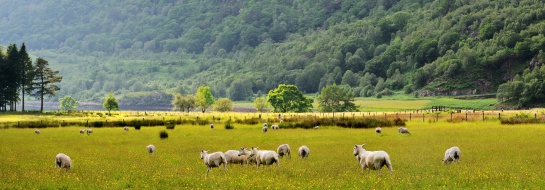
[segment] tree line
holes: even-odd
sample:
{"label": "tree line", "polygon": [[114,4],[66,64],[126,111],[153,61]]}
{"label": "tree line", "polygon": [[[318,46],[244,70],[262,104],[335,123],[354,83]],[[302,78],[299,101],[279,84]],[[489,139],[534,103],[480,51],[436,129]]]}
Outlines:
{"label": "tree line", "polygon": [[58,75],[59,71],[55,71],[50,68],[48,61],[42,58],[36,58],[35,62],[33,63],[27,51],[24,42],[19,49],[15,44],[10,44],[5,52],[0,46],[0,111],[17,111],[17,103],[21,102],[21,111],[25,112],[25,95],[29,95],[34,98],[41,101],[40,111],[43,111],[43,104],[44,96],[53,96],[61,89],[55,84],[61,82],[62,76]]}

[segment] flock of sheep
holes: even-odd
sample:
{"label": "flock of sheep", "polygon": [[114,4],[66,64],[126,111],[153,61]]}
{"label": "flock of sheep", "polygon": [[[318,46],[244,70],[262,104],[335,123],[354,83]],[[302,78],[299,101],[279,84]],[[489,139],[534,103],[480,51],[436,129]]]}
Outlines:
{"label": "flock of sheep", "polygon": [[[291,159],[291,147],[287,144],[280,144],[276,151],[270,150],[258,150],[258,147],[252,147],[249,151],[246,147],[242,147],[238,150],[229,150],[225,152],[220,151],[211,153],[207,150],[201,150],[200,157],[204,162],[207,167],[207,174],[210,172],[211,168],[223,166],[225,171],[228,164],[238,164],[245,165],[255,164],[257,169],[262,165],[271,165],[275,164],[280,167],[280,158],[286,157]],[[377,170],[381,175],[381,168],[386,166],[393,176],[392,164],[387,152],[381,150],[375,151],[368,151],[363,148],[365,144],[357,145],[356,143],[353,154],[361,167],[363,172],[368,168],[369,170]],[[460,160],[461,152],[457,145],[446,150],[442,162],[447,163],[456,162]],[[55,158],[55,167],[70,169],[73,167],[70,157],[62,153],[58,153]],[[301,159],[306,160],[310,153],[310,149],[304,145],[298,149],[298,155]],[[156,147],[152,144],[145,147],[151,156],[156,151]],[[397,134],[411,134],[408,129],[404,127],[400,127]],[[92,129],[81,129],[80,134],[86,133],[89,135],[93,133]],[[382,128],[378,127],[375,130],[376,134],[382,135]],[[268,128],[268,124],[264,122],[262,131],[267,132]],[[278,130],[278,125],[271,125],[272,130]],[[34,134],[40,134],[40,130],[36,129]],[[124,127],[125,132],[129,130],[129,127]],[[213,129],[214,125],[212,124],[209,126]],[[318,129],[317,125],[314,129]]]}

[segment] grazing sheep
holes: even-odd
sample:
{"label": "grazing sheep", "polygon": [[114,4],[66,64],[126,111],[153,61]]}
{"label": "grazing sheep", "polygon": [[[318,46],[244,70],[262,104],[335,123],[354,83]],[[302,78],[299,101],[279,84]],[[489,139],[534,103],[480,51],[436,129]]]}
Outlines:
{"label": "grazing sheep", "polygon": [[268,124],[267,123],[263,123],[263,127],[266,128],[268,127]]}
{"label": "grazing sheep", "polygon": [[210,128],[213,129],[214,129],[214,124],[210,124]]}
{"label": "grazing sheep", "polygon": [[152,144],[149,144],[151,145],[146,146],[147,151],[152,155],[154,155],[152,154],[156,151],[156,147]]}
{"label": "grazing sheep", "polygon": [[281,144],[277,149],[277,153],[282,159],[285,154],[287,158],[289,155],[289,159],[291,159],[291,150],[289,145],[287,144]]}
{"label": "grazing sheep", "polygon": [[367,168],[369,168],[369,172],[371,170],[378,170],[379,176],[381,173],[380,169],[384,166],[386,165],[392,175],[393,175],[392,165],[388,154],[384,151],[367,151],[362,147],[366,144],[361,144],[363,145],[355,145],[354,148],[354,154],[358,160],[362,168],[362,173]]}
{"label": "grazing sheep", "polygon": [[249,156],[255,156],[256,162],[256,166],[258,170],[259,166],[259,165],[263,164],[264,165],[271,165],[274,163],[276,163],[279,168],[279,162],[278,155],[276,152],[268,150],[263,150],[259,151],[257,147],[252,147],[251,150],[251,155]]}
{"label": "grazing sheep", "polygon": [[312,129],[319,129],[319,126],[316,126]]}
{"label": "grazing sheep", "polygon": [[377,127],[375,130],[376,133],[380,135],[381,135],[382,130],[381,127]]}
{"label": "grazing sheep", "polygon": [[124,129],[124,131],[129,131],[129,127],[125,126]]}
{"label": "grazing sheep", "polygon": [[239,150],[229,150],[224,153],[224,154],[226,157],[227,162],[230,164],[238,164],[243,165],[247,163],[247,158],[250,153],[248,150],[248,155],[246,155],[246,152],[242,152]]}
{"label": "grazing sheep", "polygon": [[80,134],[84,134],[85,132],[84,128],[83,130],[82,128],[80,131]]}
{"label": "grazing sheep", "polygon": [[55,168],[58,167],[62,170],[62,168],[66,168],[68,170],[72,168],[72,163],[70,157],[69,158],[66,154],[60,153],[56,155],[55,162]]}
{"label": "grazing sheep", "polygon": [[460,149],[456,146],[455,146],[446,150],[443,161],[443,163],[450,163],[456,161],[454,162],[459,162],[461,154],[461,153]]}
{"label": "grazing sheep", "polygon": [[298,150],[298,156],[302,159],[308,159],[309,153],[310,155],[310,149],[306,146],[305,145],[301,146]]}
{"label": "grazing sheep", "polygon": [[265,134],[268,130],[268,128],[267,127],[263,127],[262,130]]}
{"label": "grazing sheep", "polygon": [[411,135],[411,134],[407,128],[403,127],[399,127],[398,130],[398,134],[407,134]]}
{"label": "grazing sheep", "polygon": [[36,134],[40,134],[40,130],[37,129],[33,132]]}
{"label": "grazing sheep", "polygon": [[86,131],[89,136],[92,132],[93,134],[93,130],[91,129],[87,129],[87,131]]}
{"label": "grazing sheep", "polygon": [[280,129],[279,128],[279,126],[277,125],[273,125],[272,124],[271,129],[276,130]]}
{"label": "grazing sheep", "polygon": [[225,154],[221,152],[216,152],[209,154],[208,153],[208,149],[207,151],[203,150],[201,150],[201,156],[200,158],[204,160],[204,163],[207,167],[207,176],[212,167],[218,167],[220,170],[220,165],[223,164],[224,166],[224,170],[228,169],[227,168],[227,164],[228,164]]}
{"label": "grazing sheep", "polygon": [[239,154],[237,155],[241,156],[245,155],[247,156],[246,160],[246,164],[250,165],[251,164],[256,164],[256,157],[255,155],[251,156],[249,155],[251,155],[251,151],[250,151],[245,147],[241,147],[239,150]]}

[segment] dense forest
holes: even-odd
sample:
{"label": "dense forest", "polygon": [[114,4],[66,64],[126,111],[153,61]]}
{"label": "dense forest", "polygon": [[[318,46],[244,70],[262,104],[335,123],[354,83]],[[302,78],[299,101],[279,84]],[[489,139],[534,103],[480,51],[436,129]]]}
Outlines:
{"label": "dense forest", "polygon": [[[252,100],[256,95],[262,95],[282,84],[294,84],[305,93],[315,93],[327,85],[336,84],[348,85],[359,96],[385,96],[397,91],[419,96],[497,93],[501,84],[499,100],[532,106],[540,98],[545,98],[545,88],[538,88],[544,80],[537,80],[538,85],[528,85],[526,78],[545,74],[532,74],[544,69],[538,69],[545,60],[545,4],[540,0],[501,0],[495,1],[473,0],[273,0],[125,0],[113,1],[95,0],[85,1],[63,0],[22,0],[18,1],[0,0],[0,44],[25,43],[30,54],[45,58],[63,77],[57,98],[67,94],[81,101],[98,101],[111,91],[125,104],[169,104],[175,93],[194,93],[200,85],[209,85],[215,98],[227,97],[233,100]],[[523,98],[513,95],[520,91],[535,95],[531,98]]]}

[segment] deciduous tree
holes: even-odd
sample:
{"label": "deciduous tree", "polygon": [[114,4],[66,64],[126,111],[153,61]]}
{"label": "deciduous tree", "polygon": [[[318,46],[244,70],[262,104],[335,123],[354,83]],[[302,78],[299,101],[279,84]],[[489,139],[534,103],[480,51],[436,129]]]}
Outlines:
{"label": "deciduous tree", "polygon": [[110,114],[111,109],[112,110],[119,110],[119,106],[117,101],[113,94],[113,92],[110,92],[106,98],[103,104],[103,108],[107,109]]}
{"label": "deciduous tree", "polygon": [[275,112],[307,112],[312,110],[312,99],[305,97],[302,92],[298,90],[297,86],[293,85],[281,84],[275,89],[269,91],[268,96],[268,101],[273,107]]}
{"label": "deciduous tree", "polygon": [[77,110],[78,105],[79,107],[79,102],[70,96],[68,95],[65,96],[59,99],[59,109],[62,110],[66,110],[69,112],[73,110]]}
{"label": "deciduous tree", "polygon": [[214,98],[212,94],[209,86],[200,86],[197,90],[195,97],[195,103],[201,110],[203,114],[206,110],[208,108],[212,105],[214,104]]}
{"label": "deciduous tree", "polygon": [[315,100],[319,102],[319,110],[325,112],[336,112],[357,111],[358,109],[354,102],[354,93],[348,86],[344,85],[340,85],[332,84],[334,85],[329,85],[323,88]]}

